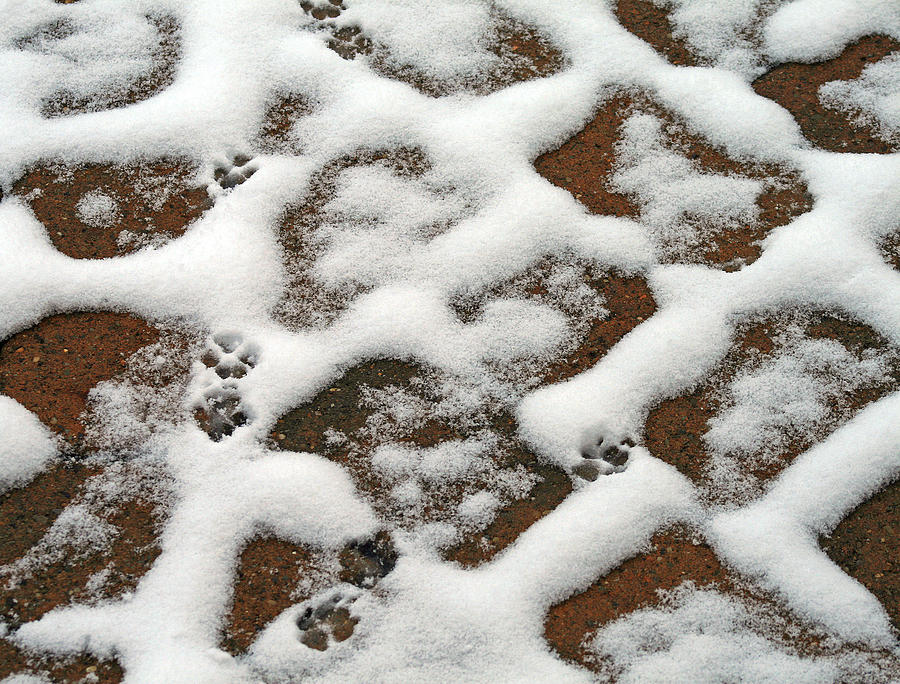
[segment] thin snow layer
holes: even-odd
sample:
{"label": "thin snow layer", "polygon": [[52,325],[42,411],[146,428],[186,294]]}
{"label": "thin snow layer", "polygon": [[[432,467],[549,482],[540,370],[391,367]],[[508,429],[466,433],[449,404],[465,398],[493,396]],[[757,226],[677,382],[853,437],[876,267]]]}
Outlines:
{"label": "thin snow layer", "polygon": [[708,431],[701,436],[709,458],[704,467],[709,484],[703,491],[710,499],[731,507],[750,501],[758,496],[761,483],[752,472],[773,466],[793,447],[815,443],[826,435],[828,427],[845,421],[852,415],[843,399],[867,388],[892,386],[891,369],[897,354],[870,350],[857,355],[835,340],[807,338],[800,327],[795,324],[775,338],[775,351],[770,357],[743,370],[718,389],[719,410],[708,421]]}
{"label": "thin snow layer", "polygon": [[398,478],[415,474],[427,482],[452,482],[464,479],[466,472],[479,468],[486,448],[492,446],[476,439],[447,441],[428,449],[415,450],[400,446],[388,447],[381,447],[375,451],[372,457],[373,466],[378,470],[385,471],[389,476]]}
{"label": "thin snow layer", "polygon": [[[320,653],[299,642],[294,605],[268,626],[245,657],[233,658],[218,648],[240,553],[247,540],[263,533],[331,552],[388,524],[355,489],[346,471],[320,455],[274,452],[265,445],[273,423],[357,364],[377,357],[410,361],[430,369],[430,397],[390,401],[381,418],[420,425],[429,417],[471,418],[478,435],[419,451],[380,440],[371,466],[394,478],[398,504],[413,506],[426,485],[471,478],[496,449],[485,417],[505,410],[517,416],[519,434],[542,460],[571,472],[599,437],[639,435],[649,408],[698,385],[723,358],[741,321],[788,307],[828,308],[859,319],[896,346],[900,340],[900,276],[882,260],[875,243],[898,228],[900,169],[898,155],[840,155],[811,150],[789,112],[751,90],[741,35],[754,4],[677,2],[676,21],[710,57],[708,68],[675,68],[617,23],[609,3],[500,0],[347,1],[339,25],[358,25],[389,54],[387,65],[341,58],[327,48],[327,30],[292,0],[88,1],[71,4],[6,0],[0,4],[0,127],[5,133],[0,155],[0,286],[0,340],[54,312],[113,308],[157,321],[181,320],[206,333],[230,364],[252,357],[245,376],[223,379],[189,348],[183,378],[155,394],[132,375],[101,385],[91,394],[92,433],[108,462],[127,454],[133,467],[164,467],[172,484],[161,555],[133,593],[104,603],[62,606],[8,636],[42,654],[89,652],[121,661],[129,683],[279,681],[589,681],[587,672],[554,656],[542,638],[545,612],[642,549],[661,526],[688,521],[702,528],[722,557],[835,638],[896,647],[887,616],[874,597],[819,552],[815,539],[898,474],[900,399],[889,395],[797,459],[759,500],[723,513],[705,509],[690,481],[640,447],[632,447],[626,471],[591,481],[574,478],[575,492],[491,562],[469,571],[437,559],[447,528],[395,529],[401,559],[375,592],[363,591],[352,605],[360,620],[352,637]],[[644,89],[701,135],[738,157],[793,166],[809,184],[815,209],[769,235],[759,260],[734,274],[666,262],[706,240],[707,223],[754,219],[757,181],[706,175],[658,145],[659,123],[645,116],[629,120],[616,180],[645,205],[640,221],[588,214],[570,194],[539,177],[531,162],[578,131],[615,86]],[[129,163],[163,157],[192,159],[215,204],[178,239],[112,260],[74,260],[60,254],[25,204],[7,192],[23,170],[39,161]],[[891,0],[799,0],[783,4],[768,20],[757,7],[769,59],[817,59],[869,31],[898,35],[898,6]],[[536,388],[536,371],[605,313],[602,302],[574,286],[582,274],[571,264],[646,276],[659,308],[591,368],[565,382]],[[464,92],[436,99],[382,73],[396,66],[462,86],[494,63],[486,37],[499,14],[533,27],[562,50],[564,70],[480,97]],[[399,172],[388,162],[362,163],[341,172],[301,255],[284,255],[277,231],[287,209],[303,202],[322,167],[361,150],[390,154],[399,147],[421,151],[428,163],[419,175]],[[0,406],[0,448],[9,483],[25,482],[52,456],[51,441],[30,413],[6,398]],[[102,110],[100,93],[121,93],[157,68],[159,32],[150,18],[171,17],[181,46],[172,85],[138,104]],[[263,155],[255,143],[269,104],[285,93],[301,96],[312,111],[291,124],[291,155]],[[311,308],[303,293],[285,291],[286,271],[295,268],[335,299],[316,328],[287,327],[272,315],[284,298]],[[203,402],[237,399],[248,422],[217,443],[190,418]],[[496,487],[469,492],[454,515],[462,528],[487,524],[502,498]],[[722,627],[726,647],[749,642],[748,672],[773,660],[770,635]],[[544,295],[502,294],[505,284],[548,262],[560,264]],[[213,169],[240,154],[254,155],[252,176],[233,188],[219,185]],[[43,106],[63,93],[97,104],[90,113],[44,118]],[[798,361],[775,370],[801,377],[799,405],[826,399]],[[103,531],[75,509],[61,520],[86,541],[103,544]],[[85,223],[112,221],[111,203],[95,195],[79,205]],[[768,384],[749,381],[742,397],[768,396]],[[451,305],[476,302],[466,317]]]}
{"label": "thin snow layer", "polygon": [[753,223],[759,214],[755,200],[763,189],[762,182],[743,177],[699,172],[687,158],[664,148],[662,140],[662,121],[651,115],[639,114],[629,117],[623,125],[622,139],[617,148],[617,171],[611,179],[611,187],[617,191],[635,196],[641,204],[641,221],[651,228],[651,238],[661,258],[671,260],[691,255],[707,245],[711,236],[721,230]]}
{"label": "thin snow layer", "polygon": [[841,657],[810,657],[797,653],[784,639],[792,629],[781,616],[762,604],[723,593],[714,588],[699,589],[690,582],[685,582],[674,590],[662,593],[661,607],[643,608],[599,629],[587,644],[602,667],[601,681],[645,683],[684,681],[713,684],[719,682],[807,682],[811,684],[838,682],[864,682],[878,677],[878,665],[861,654]]}
{"label": "thin snow layer", "polygon": [[783,449],[792,440],[814,438],[829,418],[833,418],[833,406],[838,397],[864,387],[888,382],[889,364],[885,354],[867,353],[860,359],[837,341],[805,338],[795,333],[783,342],[784,348],[768,361],[735,377],[724,390],[724,408],[708,422],[710,429],[702,437],[714,456],[725,455],[754,459],[760,465]]}
{"label": "thin snow layer", "polygon": [[824,104],[856,114],[864,122],[876,125],[888,139],[900,138],[900,54],[892,53],[883,59],[866,67],[858,79],[828,82],[819,87],[818,97]]}
{"label": "thin snow layer", "polygon": [[85,99],[106,92],[123,90],[138,77],[152,69],[151,51],[157,40],[157,32],[150,17],[139,11],[122,12],[113,2],[100,2],[77,8],[63,14],[45,6],[34,7],[25,2],[12,0],[4,4],[3,12],[7,19],[0,35],[5,45],[14,45],[19,49],[6,55],[15,61],[16,71],[15,77],[17,105],[39,110],[43,100],[53,99],[63,93]]}
{"label": "thin snow layer", "polygon": [[50,462],[57,450],[56,442],[49,431],[36,416],[11,398],[0,396],[0,492],[26,484]]}
{"label": "thin snow layer", "polygon": [[489,7],[486,3],[454,0],[435,0],[425,3],[414,0],[358,0],[349,6],[349,10],[342,20],[351,26],[355,21],[372,38],[389,49],[389,62],[396,67],[411,66],[431,77],[444,80],[459,79],[480,70],[486,70],[496,57],[488,51],[486,41],[490,27]]}
{"label": "thin snow layer", "polygon": [[655,4],[669,9],[669,19],[673,25],[673,34],[686,40],[694,53],[720,68],[729,69],[750,77],[757,75],[761,69],[761,57],[754,34],[760,19],[760,10],[765,10],[768,3],[758,0],[653,0]]}
{"label": "thin snow layer", "polygon": [[76,205],[76,214],[83,223],[92,227],[101,228],[112,226],[120,219],[121,215],[118,203],[114,197],[100,190],[95,190],[84,194]]}

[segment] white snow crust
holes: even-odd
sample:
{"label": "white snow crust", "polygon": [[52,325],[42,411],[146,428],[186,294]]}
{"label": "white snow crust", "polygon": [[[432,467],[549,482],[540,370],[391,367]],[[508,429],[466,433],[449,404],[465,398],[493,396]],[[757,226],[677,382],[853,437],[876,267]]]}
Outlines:
{"label": "white snow crust", "polygon": [[[163,470],[169,511],[158,559],[133,592],[113,601],[64,605],[5,637],[39,654],[89,653],[121,662],[129,684],[318,681],[589,682],[593,674],[554,655],[543,636],[546,611],[641,551],[656,532],[673,523],[690,523],[725,562],[838,643],[900,651],[886,611],[868,590],[833,563],[816,544],[853,508],[900,476],[900,393],[888,394],[797,458],[756,500],[724,509],[707,507],[688,478],[636,445],[624,472],[577,483],[571,496],[490,562],[470,571],[440,560],[437,551],[464,531],[488,524],[503,501],[529,491],[531,480],[490,465],[499,444],[487,429],[425,450],[393,442],[389,426],[435,414],[484,427],[484,417],[499,408],[514,412],[520,436],[544,462],[572,472],[585,444],[607,434],[639,435],[650,408],[697,386],[723,359],[741,323],[791,307],[835,310],[872,327],[895,349],[900,343],[900,274],[883,261],[875,245],[900,228],[900,155],[838,155],[811,148],[788,111],[754,93],[748,82],[765,61],[822,59],[868,32],[900,36],[900,6],[893,0],[796,0],[784,3],[671,0],[675,25],[707,59],[707,67],[675,68],[617,23],[610,2],[525,0],[349,0],[336,26],[360,26],[402,67],[461,86],[448,97],[431,97],[383,74],[364,56],[345,61],[327,48],[327,35],[294,0],[82,0],[74,5],[32,0],[0,0],[0,187],[0,340],[55,312],[122,310],[161,324],[177,322],[219,343],[230,361],[252,355],[253,371],[227,385],[196,359],[171,394],[154,394],[134,379],[109,381],[92,390],[93,434],[105,463],[127,453],[131,468]],[[363,360],[410,360],[432,369],[429,399],[389,388],[368,397],[379,408],[367,429],[380,436],[371,467],[392,483],[396,506],[413,512],[429,487],[481,477],[454,512],[455,519],[397,531],[400,558],[394,571],[352,603],[359,622],[352,638],[317,652],[298,641],[298,603],[268,625],[245,656],[233,657],[219,648],[240,551],[260,532],[325,551],[368,536],[385,523],[342,468],[321,455],[270,450],[267,439],[274,422]],[[814,196],[814,209],[770,234],[756,263],[733,273],[670,263],[702,245],[710,225],[736,225],[756,219],[757,179],[706,174],[660,144],[660,122],[647,114],[629,118],[613,183],[642,200],[641,220],[590,215],[574,197],[537,175],[531,162],[580,130],[616,87],[644,90],[712,142],[738,158],[796,168]],[[25,169],[37,162],[130,164],[164,156],[192,159],[216,203],[178,239],[114,259],[76,261],[53,249],[45,227],[9,189]],[[690,587],[677,590],[665,606],[624,617],[596,634],[591,647],[626,681],[714,681],[836,681],[854,665],[842,652],[818,660],[792,652],[736,598]],[[823,341],[799,344],[735,380],[707,441],[716,452],[763,458],[772,445],[769,429],[789,419],[798,429],[815,429],[832,393],[884,375],[882,359],[853,357]],[[609,311],[583,286],[583,272],[644,274],[659,308],[591,368],[566,381],[538,388],[532,372]],[[430,168],[413,179],[380,162],[344,169],[314,231],[309,264],[284,264],[277,228],[287,208],[305,199],[316,172],[346,154],[401,146],[423,150]],[[566,60],[560,72],[476,97],[464,85],[495,63],[486,41],[495,10],[534,28],[559,48]],[[0,480],[4,489],[25,483],[53,459],[57,446],[35,417],[10,398],[0,397]],[[158,17],[174,20],[181,45],[173,83],[148,99],[124,106],[48,118],[42,107],[62,93],[102,104],[102,93],[123,92],[153,69],[160,41]],[[888,57],[851,84],[827,84],[822,99],[861,110],[894,131],[898,61]],[[223,390],[239,394],[248,422],[221,442],[211,441],[189,416],[204,399]],[[301,95],[311,107],[289,130],[289,150],[264,154],[257,137],[268,104],[284,93]],[[307,313],[314,326],[287,326],[274,314],[291,295],[285,283],[306,266],[305,276],[334,300],[334,310]],[[559,261],[546,297],[489,293],[547,259]],[[89,510],[73,509],[47,533],[102,545],[106,532]],[[254,175],[232,189],[216,184],[213,168],[240,153],[252,154]],[[91,195],[78,202],[82,221],[99,227],[116,221],[115,197]],[[467,298],[485,303],[473,320],[460,318],[453,305]],[[134,362],[144,369],[173,362],[155,348]],[[870,666],[884,682],[896,675],[897,659]],[[827,381],[808,372],[822,362],[831,371]],[[743,40],[752,23],[762,43]]]}

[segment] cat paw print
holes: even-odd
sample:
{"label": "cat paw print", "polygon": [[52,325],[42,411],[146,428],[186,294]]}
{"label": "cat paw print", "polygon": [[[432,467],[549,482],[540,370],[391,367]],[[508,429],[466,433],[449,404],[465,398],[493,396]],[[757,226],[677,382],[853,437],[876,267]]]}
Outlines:
{"label": "cat paw print", "polygon": [[345,9],[342,0],[332,0],[312,2],[308,0],[301,0],[300,5],[304,12],[321,21],[336,18],[340,15],[341,11]]}
{"label": "cat paw print", "polygon": [[332,20],[337,18],[345,8],[341,0],[331,0],[315,2],[305,0],[299,4],[305,13],[309,14],[330,32],[331,37],[328,41],[328,47],[344,59],[353,60],[358,54],[371,54],[373,45],[371,40],[361,33],[361,29],[357,26],[345,26],[337,29]]}
{"label": "cat paw print", "polygon": [[220,163],[215,166],[213,175],[215,180],[223,190],[229,190],[241,184],[253,175],[259,169],[256,165],[251,163],[252,159],[244,154],[237,154],[232,157],[229,163]]}
{"label": "cat paw print", "polygon": [[359,619],[351,614],[350,606],[361,594],[363,590],[374,588],[379,581],[393,570],[399,557],[389,532],[382,530],[369,539],[354,541],[346,545],[339,554],[341,569],[339,578],[343,584],[313,598],[302,608],[297,620],[301,643],[312,649],[323,651],[328,649],[330,643],[344,641],[350,637]]}
{"label": "cat paw print", "polygon": [[581,455],[583,459],[572,471],[584,480],[595,481],[601,474],[606,475],[623,472],[627,467],[630,451],[636,444],[632,438],[628,437],[620,440],[611,436],[600,435],[598,439],[590,443],[582,449]]}
{"label": "cat paw print", "polygon": [[298,616],[296,623],[299,630],[301,643],[314,650],[325,651],[331,642],[341,642],[350,638],[359,619],[351,613],[350,607],[360,593],[351,587],[329,590],[309,600]]}
{"label": "cat paw print", "polygon": [[361,54],[366,55],[371,54],[373,45],[371,40],[362,33],[360,28],[355,26],[348,26],[337,29],[332,32],[333,38],[328,41],[328,47],[333,51],[346,60],[353,60],[356,56]]}
{"label": "cat paw print", "polygon": [[339,558],[341,566],[340,580],[361,588],[371,588],[382,578],[393,570],[399,557],[389,533],[385,531],[379,531],[373,538],[348,544],[341,552]]}
{"label": "cat paw print", "polygon": [[248,417],[240,393],[238,380],[242,379],[256,366],[259,356],[258,346],[251,342],[245,342],[240,334],[230,333],[220,333],[214,335],[201,359],[204,364],[214,372],[215,378],[204,392],[204,398],[195,415],[198,423],[211,439],[217,442],[231,435],[239,427],[248,423]]}

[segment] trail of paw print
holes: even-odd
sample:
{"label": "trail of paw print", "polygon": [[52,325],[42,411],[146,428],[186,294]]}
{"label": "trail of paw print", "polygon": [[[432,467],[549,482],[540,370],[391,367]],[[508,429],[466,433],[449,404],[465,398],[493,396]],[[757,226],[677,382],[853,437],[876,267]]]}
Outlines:
{"label": "trail of paw print", "polygon": [[330,641],[341,642],[349,638],[359,620],[351,614],[349,607],[357,597],[357,593],[350,591],[331,590],[310,600],[297,620],[297,625],[301,632],[300,641],[309,648],[321,651],[327,650]]}
{"label": "trail of paw print", "polygon": [[337,18],[345,8],[341,0],[332,0],[312,2],[308,0],[301,0],[300,5],[304,12],[311,15],[316,19],[322,21],[331,18]]}
{"label": "trail of paw print", "polygon": [[623,472],[627,467],[630,449],[636,445],[635,441],[630,436],[620,440],[614,437],[600,435],[596,442],[590,444],[583,448],[581,454],[584,460],[573,469],[574,474],[588,481],[595,481],[601,474],[606,475]]}
{"label": "trail of paw print", "polygon": [[232,333],[221,333],[214,336],[201,360],[208,368],[212,368],[217,378],[204,393],[204,401],[196,413],[197,421],[210,438],[217,442],[231,435],[235,429],[247,423],[248,417],[240,393],[237,381],[246,376],[251,369],[255,367],[259,357],[258,347],[253,343],[244,341],[240,335]]}
{"label": "trail of paw print", "polygon": [[255,173],[258,169],[257,165],[249,163],[252,161],[251,157],[241,154],[237,154],[232,157],[230,163],[220,163],[215,166],[214,171],[214,178],[223,190],[229,190],[241,184]]}
{"label": "trail of paw print", "polygon": [[345,8],[341,0],[327,0],[327,2],[312,2],[305,0],[300,3],[302,9],[330,29],[332,37],[328,42],[328,47],[344,59],[351,60],[360,54],[372,54],[372,41],[361,33],[361,29],[356,26],[346,26],[338,29],[334,27],[334,22],[328,21],[338,17]]}
{"label": "trail of paw print", "polygon": [[309,600],[302,609],[296,623],[300,633],[299,640],[308,647],[320,651],[326,651],[331,641],[340,642],[349,639],[360,619],[352,614],[351,607],[364,590],[372,588],[395,567],[398,555],[389,533],[382,530],[370,539],[351,542],[341,552],[339,558],[341,566],[340,579],[344,584],[329,590]]}

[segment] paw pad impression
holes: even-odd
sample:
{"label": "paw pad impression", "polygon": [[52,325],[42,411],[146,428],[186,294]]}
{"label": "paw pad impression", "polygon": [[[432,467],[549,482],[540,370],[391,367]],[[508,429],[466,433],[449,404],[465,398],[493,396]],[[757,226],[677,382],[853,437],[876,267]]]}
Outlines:
{"label": "paw pad impression", "polygon": [[312,599],[302,611],[296,621],[297,626],[300,631],[300,641],[309,648],[321,651],[327,650],[330,641],[341,642],[349,638],[359,620],[351,614],[349,607],[357,597],[355,594],[338,590],[331,590],[325,596]]}
{"label": "paw pad impression", "polygon": [[340,563],[342,567],[340,574],[340,580],[364,589],[374,586],[383,577],[393,570],[398,559],[398,555],[388,532],[382,530],[371,539],[348,544],[340,553]]}
{"label": "paw pad impression", "polygon": [[251,163],[251,158],[242,154],[232,156],[230,164],[217,164],[214,169],[214,179],[220,185],[223,190],[229,190],[241,184],[253,175],[257,170],[257,166]]}
{"label": "paw pad impression", "polygon": [[339,556],[341,571],[339,577],[344,584],[310,600],[300,613],[296,622],[300,635],[300,642],[314,650],[325,651],[332,640],[336,642],[344,641],[350,637],[359,619],[351,614],[349,606],[360,596],[360,589],[371,589],[385,576],[393,570],[399,557],[389,533],[383,529],[372,538],[351,542],[342,549]]}
{"label": "paw pad impression", "polygon": [[204,392],[204,401],[196,414],[197,421],[212,440],[217,442],[231,435],[237,427],[247,424],[248,418],[242,400],[237,381],[247,375],[255,366],[259,357],[259,352],[255,344],[245,342],[240,335],[232,333],[219,333],[213,337],[201,359],[205,366],[213,369],[218,379]]}
{"label": "paw pad impression", "polygon": [[606,475],[623,472],[627,467],[630,451],[636,444],[634,440],[629,437],[619,440],[609,436],[600,435],[598,439],[583,448],[581,454],[584,460],[573,469],[574,473],[585,480],[594,481],[598,478],[600,474]]}

